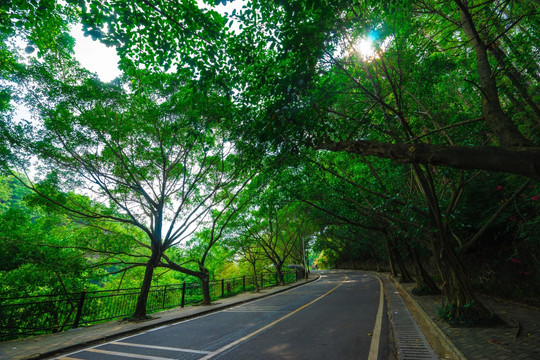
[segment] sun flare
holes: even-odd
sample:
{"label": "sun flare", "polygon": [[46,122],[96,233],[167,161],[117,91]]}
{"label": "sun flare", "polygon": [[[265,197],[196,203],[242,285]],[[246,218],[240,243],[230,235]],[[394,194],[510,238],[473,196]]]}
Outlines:
{"label": "sun flare", "polygon": [[357,41],[353,46],[355,50],[360,57],[365,60],[375,57],[376,53],[375,54],[375,49],[373,45],[373,41],[368,38],[361,38],[357,40]]}

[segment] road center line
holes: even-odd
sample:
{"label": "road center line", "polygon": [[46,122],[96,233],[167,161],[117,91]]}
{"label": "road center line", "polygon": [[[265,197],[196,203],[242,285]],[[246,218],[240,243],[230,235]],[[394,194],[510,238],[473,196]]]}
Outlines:
{"label": "road center line", "polygon": [[120,345],[134,347],[146,348],[162,350],[167,350],[181,352],[186,352],[200,354],[209,354],[210,352],[208,351],[196,350],[180,348],[152,345],[141,344],[124,342],[111,342],[107,344],[116,345]]}
{"label": "road center line", "polygon": [[269,328],[284,320],[302,310],[306,308],[319,300],[325,297],[334,291],[339,287],[346,281],[348,280],[348,276],[345,273],[345,279],[336,286],[330,290],[326,293],[320,296],[314,300],[298,308],[290,313],[255,331],[227,345],[215,351],[200,359],[201,360],[206,360],[210,359],[214,356],[227,350],[249,339]]}
{"label": "road center line", "polygon": [[378,358],[379,347],[381,331],[382,327],[382,321],[384,300],[384,296],[383,285],[382,281],[378,276],[377,278],[380,284],[380,295],[378,311],[376,317],[375,326],[373,331],[372,336],[368,358],[368,360],[377,360]]}

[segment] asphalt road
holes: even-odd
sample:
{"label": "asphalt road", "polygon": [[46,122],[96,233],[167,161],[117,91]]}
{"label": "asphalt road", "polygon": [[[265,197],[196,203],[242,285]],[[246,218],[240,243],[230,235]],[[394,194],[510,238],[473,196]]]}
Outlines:
{"label": "asphalt road", "polygon": [[332,271],[323,271],[319,280],[270,297],[197,318],[151,330],[146,332],[90,348],[58,358],[64,360],[98,360],[145,359],[152,360],[185,359],[339,359],[388,359],[388,342],[386,334],[386,316],[381,308],[380,283],[376,277],[356,272]]}

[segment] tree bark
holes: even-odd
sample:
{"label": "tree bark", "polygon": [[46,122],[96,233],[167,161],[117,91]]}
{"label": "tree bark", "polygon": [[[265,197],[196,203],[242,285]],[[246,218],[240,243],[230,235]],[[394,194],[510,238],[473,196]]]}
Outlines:
{"label": "tree bark", "polygon": [[278,276],[278,278],[280,285],[285,285],[284,275],[282,270],[282,266],[280,265],[281,266],[276,266],[276,272]]}
{"label": "tree bark", "polygon": [[391,275],[397,277],[397,272],[395,267],[395,263],[393,258],[394,256],[392,250],[391,252],[391,247],[389,243],[389,240],[386,240],[386,247],[389,264]]}
{"label": "tree bark", "polygon": [[426,198],[430,216],[430,222],[428,232],[434,258],[443,282],[442,290],[444,299],[447,303],[440,311],[439,316],[452,324],[469,326],[489,323],[499,319],[480,303],[476,298],[450,237],[447,231],[448,224],[444,223],[440,209],[438,196],[429,167],[424,170],[419,165],[414,165],[413,169],[416,179]]}
{"label": "tree bark", "polygon": [[204,305],[210,305],[211,303],[210,289],[209,280],[209,273],[207,269],[203,268],[202,268],[200,272],[199,280],[201,281],[201,286],[203,298],[202,303]]}
{"label": "tree bark", "polygon": [[378,254],[377,253],[376,249],[373,244],[373,243],[370,242],[369,244],[372,251],[372,255],[376,262],[376,271],[379,272],[381,271],[380,263]]}
{"label": "tree bark", "polygon": [[258,286],[257,270],[254,262],[252,265],[254,277],[254,280],[255,290],[257,293],[260,292],[259,285]]}
{"label": "tree bark", "polygon": [[415,271],[416,286],[413,292],[418,295],[431,295],[440,294],[441,290],[437,286],[430,275],[425,269],[423,265],[417,250],[414,246],[410,246],[407,242],[406,244],[407,249],[410,255],[413,260],[413,264]]}
{"label": "tree bark", "polygon": [[501,48],[495,44],[491,45],[493,46],[488,47],[488,51],[490,51],[494,56],[503,69],[506,76],[511,82],[518,91],[522,98],[526,103],[534,114],[537,123],[540,123],[540,109],[536,103],[534,102],[533,97],[529,94],[529,90],[526,82],[520,72],[514,67],[512,63],[507,61],[506,58],[507,56]]}
{"label": "tree bark", "polygon": [[475,325],[498,321],[498,317],[489,310],[481,303],[477,299],[466,275],[461,262],[456,253],[447,236],[439,232],[437,235],[432,237],[432,249],[438,269],[444,282],[442,287],[443,297],[446,303],[443,307],[444,311],[443,318],[457,325]]}
{"label": "tree bark", "polygon": [[461,18],[461,25],[464,32],[469,39],[474,49],[476,56],[478,79],[482,94],[482,114],[487,123],[494,134],[497,138],[501,146],[514,147],[519,147],[532,146],[533,144],[522,135],[512,121],[503,111],[500,103],[496,81],[490,65],[487,50],[487,46],[481,38],[477,31],[472,17],[466,5],[460,0],[454,0],[459,7]]}
{"label": "tree bark", "polygon": [[135,310],[133,317],[134,320],[144,320],[147,316],[146,312],[147,300],[152,281],[152,279],[155,267],[157,266],[161,258],[161,250],[159,245],[152,243],[152,253],[150,258],[146,265],[144,278],[138,298]]}
{"label": "tree bark", "polygon": [[391,239],[390,242],[391,242],[391,246],[390,250],[393,254],[393,257],[400,271],[400,282],[403,283],[409,283],[413,281],[413,280],[404,263],[402,257],[397,248],[397,240],[395,239]]}
{"label": "tree bark", "polygon": [[350,153],[389,159],[401,163],[421,164],[439,166],[443,166],[467,170],[484,170],[510,173],[540,179],[540,147],[520,148],[509,148],[490,146],[446,146],[422,143],[416,144],[396,144],[361,140],[359,141],[349,141],[329,142],[316,146],[316,149],[334,151],[342,151]]}

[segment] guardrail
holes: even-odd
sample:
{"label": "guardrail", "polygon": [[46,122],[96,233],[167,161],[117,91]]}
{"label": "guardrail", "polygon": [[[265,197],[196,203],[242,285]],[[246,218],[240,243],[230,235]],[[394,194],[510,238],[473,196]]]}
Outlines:
{"label": "guardrail", "polygon": [[[59,332],[87,325],[91,325],[119,318],[124,318],[133,314],[140,290],[136,287],[131,289],[86,291],[72,293],[0,298],[0,342],[25,336]],[[176,307],[182,307],[202,301],[202,292],[200,282],[182,283],[183,284],[154,286],[150,289],[147,302],[147,314]],[[255,290],[255,276],[244,276],[210,282],[210,295],[212,299],[231,296],[246,291]],[[262,273],[257,275],[257,282],[260,288],[277,285],[278,280],[277,273]],[[287,272],[284,279],[288,283],[299,280],[299,274],[292,272]]]}

